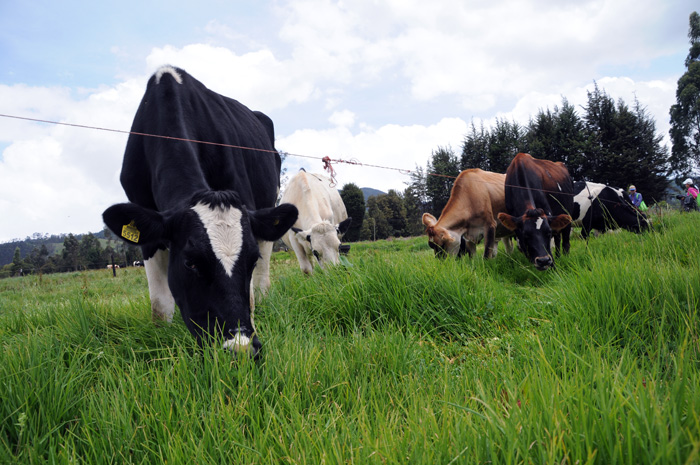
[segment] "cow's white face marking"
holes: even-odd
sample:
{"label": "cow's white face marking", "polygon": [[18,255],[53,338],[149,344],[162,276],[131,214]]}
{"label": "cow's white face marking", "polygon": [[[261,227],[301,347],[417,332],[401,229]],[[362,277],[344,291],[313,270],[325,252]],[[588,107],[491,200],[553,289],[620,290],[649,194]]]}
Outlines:
{"label": "cow's white face marking", "polygon": [[206,204],[199,203],[192,208],[199,216],[207,232],[213,252],[222,265],[227,275],[231,277],[235,265],[242,248],[243,238],[243,231],[241,223],[242,213],[240,209],[229,207],[225,208],[219,207],[212,207]]}
{"label": "cow's white face marking", "polygon": [[164,74],[171,74],[175,80],[178,84],[182,84],[182,78],[175,68],[171,66],[167,65],[158,69],[155,75],[156,79],[156,84],[159,84],[161,79]]}
{"label": "cow's white face marking", "polygon": [[540,229],[544,221],[544,219],[540,217],[540,218],[537,219],[535,225],[537,230],[541,230]]}
{"label": "cow's white face marking", "polygon": [[233,338],[229,339],[224,342],[223,347],[226,350],[231,350],[237,352],[245,352],[249,351],[252,343],[251,339],[239,332],[238,331]]}

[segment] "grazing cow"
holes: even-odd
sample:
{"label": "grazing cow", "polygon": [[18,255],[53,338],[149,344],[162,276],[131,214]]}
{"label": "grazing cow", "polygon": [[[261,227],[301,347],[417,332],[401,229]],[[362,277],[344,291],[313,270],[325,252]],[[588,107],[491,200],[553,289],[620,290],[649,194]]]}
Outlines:
{"label": "grazing cow", "polygon": [[[201,345],[205,339],[223,339],[223,348],[256,356],[261,345],[256,335],[253,318],[254,304],[253,284],[263,289],[269,286],[269,260],[273,241],[282,236],[297,219],[297,209],[291,205],[274,206],[279,190],[280,158],[274,147],[274,132],[272,121],[261,113],[252,111],[237,101],[215,93],[181,69],[166,66],[161,68],[150,79],[134,120],[124,157],[120,180],[130,202],[111,206],[102,214],[106,225],[118,236],[141,246],[150,293],[153,320],[172,321],[175,302],[187,327]],[[153,134],[161,137],[148,137],[143,134]]]}
{"label": "grazing cow", "polygon": [[143,267],[144,265],[142,261],[138,260],[136,261],[134,261],[133,264],[134,267]]}
{"label": "grazing cow", "polygon": [[119,269],[120,267],[121,266],[114,264],[116,265],[108,264],[106,267],[106,269],[111,270],[115,269]]}
{"label": "grazing cow", "polygon": [[497,215],[505,210],[505,175],[476,169],[469,169],[461,172],[455,181],[451,191],[451,195],[438,220],[429,213],[423,213],[422,220],[429,238],[429,245],[435,252],[435,257],[444,257],[448,254],[459,257],[467,253],[472,257],[475,253],[477,243],[485,237],[484,258],[496,257],[498,240],[503,238],[507,253],[513,252],[510,237],[514,234],[497,221]]}
{"label": "grazing cow", "polygon": [[551,252],[551,240],[553,235],[558,257],[563,246],[564,253],[568,253],[570,245],[571,220],[570,213],[573,207],[573,185],[567,169],[563,163],[536,159],[526,153],[518,153],[507,168],[505,185],[506,213],[499,213],[498,217],[505,227],[515,232],[519,248],[538,270],[545,270],[555,265]]}
{"label": "grazing cow", "polygon": [[282,237],[286,245],[294,250],[301,269],[304,273],[311,274],[313,269],[314,256],[322,268],[328,265],[335,265],[340,262],[339,251],[342,236],[350,226],[351,220],[347,214],[346,208],[337,190],[331,187],[331,180],[326,176],[308,173],[302,169],[290,181],[280,201],[295,205],[299,212],[298,219],[290,231]]}
{"label": "grazing cow", "polygon": [[582,227],[582,238],[587,239],[590,231],[594,229],[604,232],[608,229],[623,228],[638,233],[650,227],[649,221],[645,214],[634,208],[624,190],[597,183],[579,181],[574,184],[574,203],[572,213],[574,224]]}

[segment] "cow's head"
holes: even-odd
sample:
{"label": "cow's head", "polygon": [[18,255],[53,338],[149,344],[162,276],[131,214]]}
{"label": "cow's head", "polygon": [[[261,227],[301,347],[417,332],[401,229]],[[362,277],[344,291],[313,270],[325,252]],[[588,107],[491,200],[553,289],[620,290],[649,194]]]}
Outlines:
{"label": "cow's head", "polygon": [[336,265],[340,263],[339,250],[341,243],[342,236],[346,233],[351,223],[352,218],[348,218],[338,224],[334,225],[326,221],[316,224],[307,230],[303,230],[296,228],[292,228],[292,232],[296,235],[299,241],[303,246],[307,255],[313,254],[322,268],[328,265]]}
{"label": "cow's head", "polygon": [[221,339],[225,349],[256,355],[261,345],[256,335],[252,316],[251,281],[253,270],[260,255],[256,239],[270,241],[279,239],[296,220],[298,213],[296,207],[287,203],[274,208],[249,211],[240,202],[236,193],[231,191],[197,193],[188,207],[161,212],[151,210],[132,203],[118,204],[108,208],[103,215],[104,223],[119,236],[126,235],[134,242],[143,246],[165,246],[169,248],[168,285],[189,331],[200,341]]}
{"label": "cow's head", "polygon": [[529,209],[523,216],[517,217],[502,212],[498,214],[498,218],[504,226],[515,233],[519,248],[534,265],[539,270],[545,270],[555,265],[551,252],[551,243],[553,231],[557,232],[565,228],[572,222],[569,215],[561,214],[557,216],[547,216],[542,209]]}
{"label": "cow's head", "polygon": [[437,225],[437,220],[431,213],[424,213],[422,217],[423,224],[426,226],[426,232],[429,238],[428,244],[434,251],[436,258],[445,258],[449,255],[459,257],[468,252],[466,241],[463,237],[454,233],[443,227]]}

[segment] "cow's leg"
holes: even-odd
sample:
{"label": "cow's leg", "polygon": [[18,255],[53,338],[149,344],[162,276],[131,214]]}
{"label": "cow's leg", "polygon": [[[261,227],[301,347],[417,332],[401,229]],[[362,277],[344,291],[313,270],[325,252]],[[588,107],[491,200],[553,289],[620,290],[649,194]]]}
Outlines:
{"label": "cow's leg", "polygon": [[485,228],[484,233],[485,241],[485,245],[484,258],[487,259],[496,257],[497,253],[497,243],[495,239],[495,233],[496,229],[495,225],[490,225]]}
{"label": "cow's leg", "polygon": [[168,250],[159,250],[150,258],[144,261],[144,265],[147,277],[150,297],[153,321],[162,321],[171,322],[173,317],[175,301],[169,288],[167,277],[169,256]]}
{"label": "cow's leg", "polygon": [[260,252],[260,257],[253,272],[253,279],[254,287],[259,290],[264,294],[266,293],[270,286],[269,270],[271,253],[272,254],[273,242],[265,241],[258,241],[258,245]]}
{"label": "cow's leg", "polygon": [[251,280],[250,287],[250,295],[249,299],[250,309],[250,319],[253,331],[255,333],[257,332],[254,321],[255,299],[255,286],[253,280]]}
{"label": "cow's leg", "polygon": [[555,250],[555,255],[557,258],[561,256],[561,238],[562,240],[561,232],[554,232],[552,238],[553,246]]}
{"label": "cow's leg", "polygon": [[586,226],[582,226],[581,231],[581,235],[583,239],[587,241],[590,233],[590,231]]}
{"label": "cow's leg", "polygon": [[477,245],[475,241],[474,241],[470,239],[466,240],[466,250],[470,258],[474,257],[476,250]]}
{"label": "cow's leg", "polygon": [[503,242],[505,249],[506,253],[511,254],[512,254],[514,248],[513,244],[512,239],[511,237],[505,237],[501,239]]}
{"label": "cow's leg", "polygon": [[572,228],[572,224],[568,224],[561,232],[563,237],[562,238],[562,242],[563,250],[564,254],[569,254],[570,248],[570,237]]}

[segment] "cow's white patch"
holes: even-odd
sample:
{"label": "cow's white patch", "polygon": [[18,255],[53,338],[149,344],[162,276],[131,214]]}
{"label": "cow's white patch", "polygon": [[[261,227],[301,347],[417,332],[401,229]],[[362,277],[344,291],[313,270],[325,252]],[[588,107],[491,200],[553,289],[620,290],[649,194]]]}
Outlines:
{"label": "cow's white patch", "polygon": [[166,250],[158,250],[151,259],[145,260],[144,265],[147,277],[152,310],[152,316],[155,321],[163,320],[168,322],[172,321],[175,303],[168,284],[167,275],[169,259],[169,252]]}
{"label": "cow's white patch", "polygon": [[205,227],[214,253],[221,263],[227,275],[231,277],[235,265],[242,248],[243,238],[243,232],[241,223],[242,213],[240,209],[229,207],[225,208],[219,207],[212,207],[206,204],[200,203],[191,208],[198,214],[200,219]]}
{"label": "cow's white patch", "polygon": [[226,350],[231,350],[237,352],[246,352],[250,350],[251,344],[251,339],[244,335],[238,332],[233,338],[229,339],[224,342],[223,347]]}
{"label": "cow's white patch", "polygon": [[541,227],[544,221],[541,217],[537,219],[535,225],[536,225],[536,229],[539,230]]}
{"label": "cow's white patch", "polygon": [[602,190],[606,188],[606,185],[598,183],[587,182],[582,190],[574,196],[574,202],[578,204],[580,209],[578,217],[573,220],[581,222],[594,202],[600,194]]}
{"label": "cow's white patch", "polygon": [[182,84],[182,77],[174,67],[166,65],[158,69],[155,75],[156,79],[156,84],[159,84],[161,79],[164,74],[171,74],[175,80],[178,84]]}

